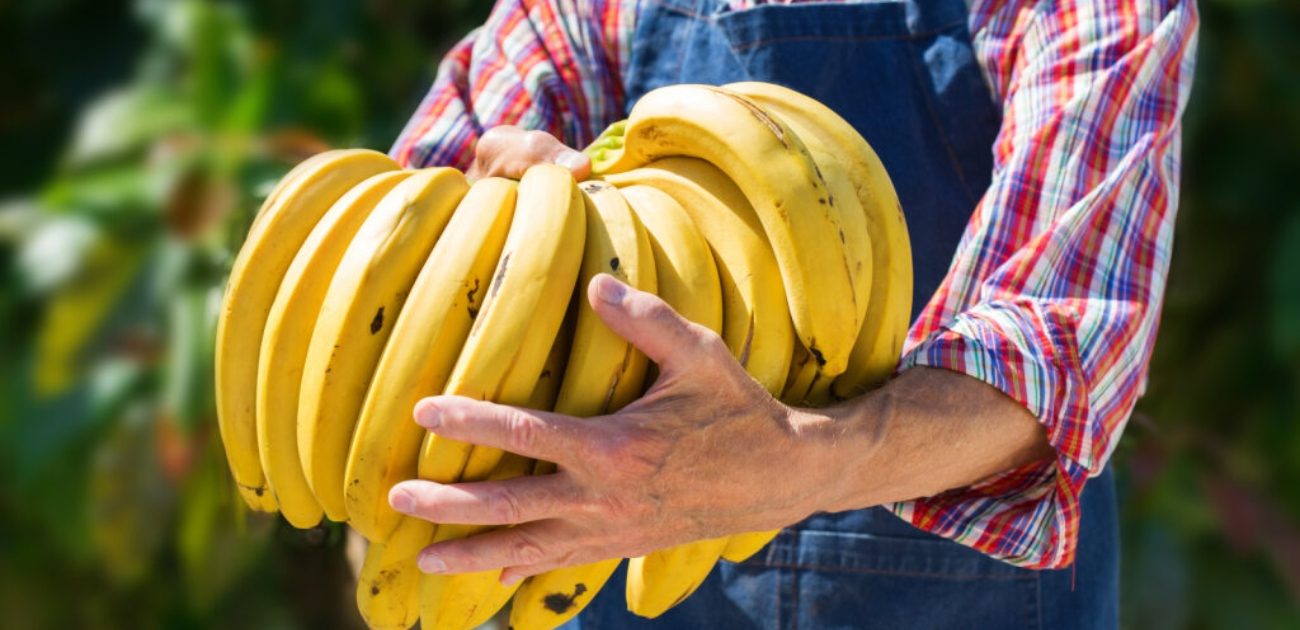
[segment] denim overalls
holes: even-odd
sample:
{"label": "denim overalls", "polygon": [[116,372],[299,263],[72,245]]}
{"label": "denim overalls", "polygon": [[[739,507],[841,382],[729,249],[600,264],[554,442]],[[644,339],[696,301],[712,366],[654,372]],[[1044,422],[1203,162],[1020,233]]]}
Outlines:
{"label": "denim overalls", "polygon": [[[825,102],[855,126],[879,153],[898,191],[912,238],[915,274],[914,316],[932,295],[946,273],[962,231],[991,177],[992,145],[1001,118],[973,55],[964,0],[873,0],[850,4],[767,5],[740,11],[729,10],[726,0],[642,0],[627,79],[629,105],[648,90],[667,84],[761,80],[787,85]],[[721,562],[706,583],[690,598],[654,622],[635,617],[626,611],[622,569],[572,625],[584,628],[920,628],[1094,628],[1118,625],[1118,539],[1114,482],[1109,471],[1088,482],[1082,497],[1082,520],[1076,565],[1060,571],[1021,570],[912,527],[882,508],[818,515],[785,530],[769,547],[742,565]]]}

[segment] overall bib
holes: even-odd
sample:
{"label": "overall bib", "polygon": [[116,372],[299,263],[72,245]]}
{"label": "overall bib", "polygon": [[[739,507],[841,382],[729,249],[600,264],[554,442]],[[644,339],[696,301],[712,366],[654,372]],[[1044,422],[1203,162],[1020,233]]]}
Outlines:
{"label": "overall bib", "polygon": [[[821,100],[853,124],[880,155],[898,191],[911,236],[915,271],[914,318],[944,278],[964,227],[991,179],[992,145],[1001,119],[972,52],[964,0],[873,0],[850,4],[767,5],[735,12],[722,0],[642,0],[627,80],[629,104],[654,87],[678,83],[723,84],[746,79],[781,83]],[[693,596],[655,621],[640,620],[626,611],[622,568],[572,626],[586,628],[1035,628],[1104,628],[1118,625],[1118,538],[1114,481],[1109,470],[1088,483],[1082,495],[1080,538],[1075,567],[1052,571],[1022,570],[910,526],[883,508],[817,515],[785,530],[770,546],[739,566],[723,562]]]}

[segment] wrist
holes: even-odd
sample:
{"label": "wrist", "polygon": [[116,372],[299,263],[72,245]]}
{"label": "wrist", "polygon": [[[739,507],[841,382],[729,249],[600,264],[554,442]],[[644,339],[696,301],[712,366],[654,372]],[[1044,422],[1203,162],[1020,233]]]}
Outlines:
{"label": "wrist", "polygon": [[807,513],[847,511],[877,505],[869,498],[888,494],[879,487],[885,478],[878,470],[876,462],[882,451],[889,417],[887,400],[873,392],[833,407],[817,409],[790,408],[791,424],[797,445],[795,450],[799,455],[799,470],[804,472],[802,478],[806,480]]}

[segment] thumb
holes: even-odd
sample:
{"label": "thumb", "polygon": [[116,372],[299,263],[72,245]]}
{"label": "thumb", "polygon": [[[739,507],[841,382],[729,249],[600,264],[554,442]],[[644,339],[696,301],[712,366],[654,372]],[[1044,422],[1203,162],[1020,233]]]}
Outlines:
{"label": "thumb", "polygon": [[593,278],[588,288],[588,299],[595,312],[609,328],[639,349],[663,371],[670,371],[688,365],[708,351],[711,337],[716,337],[707,329],[697,325],[684,318],[658,296],[632,288],[610,275],[602,273]]}

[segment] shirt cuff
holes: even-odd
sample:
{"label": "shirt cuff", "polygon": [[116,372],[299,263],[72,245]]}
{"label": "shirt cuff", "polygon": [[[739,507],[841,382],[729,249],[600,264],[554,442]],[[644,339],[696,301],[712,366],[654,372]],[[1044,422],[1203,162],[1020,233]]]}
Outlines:
{"label": "shirt cuff", "polygon": [[1057,455],[1054,461],[1031,463],[980,483],[935,496],[894,504],[895,513],[919,528],[966,545],[995,558],[1029,568],[1058,568],[1073,564],[1080,520],[1079,497],[1095,461],[1096,434],[1090,422],[1087,381],[1072,330],[1077,330],[1078,314],[1067,305],[1027,301],[985,303],[965,312],[906,351],[899,367],[927,366],[961,372],[993,386],[1026,407],[1043,424]]}

